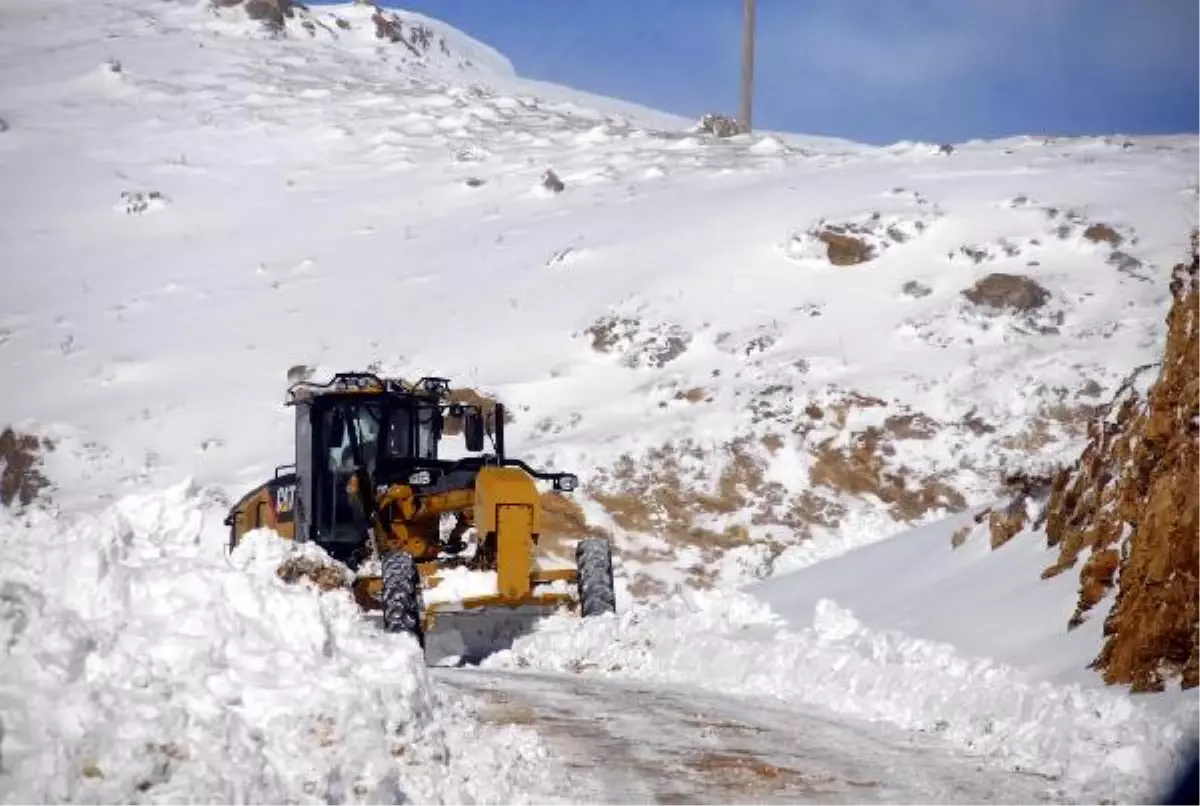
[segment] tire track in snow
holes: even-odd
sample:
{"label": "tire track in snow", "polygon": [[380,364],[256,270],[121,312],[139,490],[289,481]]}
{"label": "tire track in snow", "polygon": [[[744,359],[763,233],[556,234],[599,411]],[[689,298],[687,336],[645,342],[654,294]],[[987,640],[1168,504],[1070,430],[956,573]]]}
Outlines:
{"label": "tire track in snow", "polygon": [[641,803],[752,802],[773,803],[868,803],[917,802],[1031,803],[1058,802],[1050,793],[1049,781],[997,769],[953,753],[935,738],[853,719],[835,719],[818,711],[789,709],[682,688],[660,688],[578,676],[468,669],[434,669],[433,674],[441,683],[481,701],[480,717],[486,721],[533,726],[572,775],[558,794],[571,803]]}

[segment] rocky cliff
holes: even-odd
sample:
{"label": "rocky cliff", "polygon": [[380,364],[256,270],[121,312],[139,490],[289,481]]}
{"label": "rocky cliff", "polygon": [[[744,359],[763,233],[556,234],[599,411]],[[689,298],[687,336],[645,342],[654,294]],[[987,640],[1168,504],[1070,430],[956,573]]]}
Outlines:
{"label": "rocky cliff", "polygon": [[[1045,529],[1051,546],[1059,546],[1059,560],[1043,574],[1050,577],[1074,567],[1081,558],[1079,604],[1069,626],[1076,626],[1115,585],[1118,594],[1104,624],[1105,644],[1093,664],[1110,684],[1130,684],[1135,691],[1161,690],[1169,679],[1181,678],[1184,688],[1197,686],[1198,563],[1200,559],[1197,488],[1198,380],[1197,239],[1193,233],[1191,261],[1174,267],[1171,288],[1174,298],[1167,318],[1168,332],[1162,363],[1140,369],[1117,395],[1106,415],[1090,424],[1089,442],[1079,461],[1056,475],[1045,512]],[[1139,377],[1157,369],[1158,373],[1147,393],[1139,392]]]}

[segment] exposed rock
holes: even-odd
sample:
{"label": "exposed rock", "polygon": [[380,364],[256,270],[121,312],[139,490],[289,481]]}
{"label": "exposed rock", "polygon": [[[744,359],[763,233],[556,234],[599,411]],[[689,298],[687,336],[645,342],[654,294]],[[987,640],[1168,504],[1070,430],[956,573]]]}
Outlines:
{"label": "exposed rock", "polygon": [[951,537],[951,547],[956,548],[960,547],[970,535],[972,531],[972,526],[963,526],[955,530]]}
{"label": "exposed rock", "polygon": [[969,301],[976,305],[997,309],[1010,309],[1022,312],[1028,312],[1042,307],[1050,298],[1050,293],[1035,281],[1027,276],[1001,273],[993,273],[979,280],[973,287],[961,292]]}
{"label": "exposed rock", "polygon": [[433,31],[419,23],[408,23],[407,28],[403,19],[395,13],[388,12],[376,5],[371,19],[375,26],[376,39],[382,39],[395,44],[402,44],[416,57],[422,57],[431,47]]}
{"label": "exposed rock", "polygon": [[997,428],[980,418],[973,408],[962,420],[962,425],[970,431],[976,436],[982,436],[996,432]]}
{"label": "exposed rock", "polygon": [[692,335],[681,327],[672,323],[661,323],[649,326],[635,318],[610,314],[597,320],[583,332],[590,337],[592,348],[599,352],[621,354],[621,365],[630,368],[645,366],[660,368],[681,356],[688,348],[692,340]]}
{"label": "exposed rock", "polygon": [[818,233],[817,238],[828,246],[827,254],[829,260],[833,265],[842,266],[856,265],[871,260],[875,255],[874,249],[863,240],[852,235],[839,233],[830,228],[826,228]]}
{"label": "exposed rock", "polygon": [[779,338],[779,331],[773,329],[761,333],[752,338],[747,342],[742,351],[744,356],[748,357],[756,353],[761,353],[765,352],[775,345]]}
{"label": "exposed rock", "polygon": [[991,549],[995,550],[1003,546],[1029,524],[1031,512],[1037,505],[1044,503],[1052,484],[1052,479],[1021,472],[1006,477],[1002,483],[1003,488],[1012,493],[1012,497],[1002,509],[992,509],[988,514],[988,525]]}
{"label": "exposed rock", "polygon": [[543,176],[541,184],[543,188],[553,193],[561,193],[565,188],[565,184],[552,169],[548,169]]}
{"label": "exposed rock", "polygon": [[914,280],[912,280],[905,283],[901,289],[902,293],[913,298],[921,298],[929,295],[933,292],[929,286]]}
{"label": "exposed rock", "polygon": [[1080,574],[1080,592],[1077,606],[1067,625],[1069,629],[1073,629],[1083,623],[1086,613],[1103,599],[1113,585],[1115,573],[1119,565],[1120,555],[1116,549],[1110,548],[1092,552],[1082,567]]}
{"label": "exposed rock", "polygon": [[692,404],[696,404],[705,401],[711,401],[711,393],[706,389],[702,387],[695,387],[682,391],[676,392],[674,399],[685,401]]}
{"label": "exposed rock", "polygon": [[617,348],[619,344],[632,338],[637,331],[640,324],[640,320],[628,317],[619,317],[615,315],[610,315],[601,318],[592,323],[584,332],[591,337],[591,347],[598,352],[606,353],[611,352]]}
{"label": "exposed rock", "polygon": [[1120,249],[1114,249],[1106,259],[1106,263],[1114,267],[1123,274],[1143,282],[1148,282],[1152,279],[1143,272],[1143,262],[1139,259]]}
{"label": "exposed rock", "polygon": [[943,154],[948,156],[953,154],[955,150],[954,145],[944,143],[939,145],[938,150],[938,154]]}
{"label": "exposed rock", "polygon": [[896,439],[910,439],[925,440],[930,439],[938,433],[939,425],[936,421],[924,414],[917,412],[892,415],[884,420],[883,429]]}
{"label": "exposed rock", "polygon": [[970,245],[964,245],[959,248],[959,253],[970,259],[973,263],[977,265],[985,261],[993,260],[994,256],[988,248]]}
{"label": "exposed rock", "polygon": [[1104,624],[1105,644],[1092,666],[1101,671],[1108,684],[1130,684],[1135,691],[1162,690],[1167,679],[1179,676],[1185,688],[1197,686],[1198,564],[1200,557],[1197,436],[1200,413],[1197,350],[1200,313],[1198,309],[1196,240],[1193,235],[1191,262],[1174,267],[1172,284],[1173,300],[1168,317],[1167,341],[1158,376],[1145,396],[1136,387],[1150,366],[1139,368],[1117,393],[1104,416],[1091,424],[1088,444],[1076,465],[1057,474],[1046,514],[1048,544],[1059,547],[1059,560],[1042,574],[1049,577],[1073,567],[1086,550],[1090,553],[1081,571],[1079,602],[1069,626],[1080,624],[1090,609],[1116,584],[1116,600]]}
{"label": "exposed rock", "polygon": [[731,137],[741,133],[741,127],[736,119],[718,114],[710,113],[704,115],[699,122],[698,127],[699,131],[710,134],[720,138]]}
{"label": "exposed rock", "polygon": [[[713,452],[689,441],[664,444],[636,456],[624,455],[612,467],[598,468],[585,493],[603,507],[616,525],[627,531],[654,536],[655,542],[664,543],[663,548],[647,548],[625,556],[644,561],[669,561],[679,549],[696,549],[704,563],[711,563],[730,549],[756,542],[763,547],[767,563],[785,547],[773,538],[753,540],[748,526],[780,526],[803,534],[814,522],[833,527],[840,514],[833,506],[809,496],[792,497],[781,484],[765,479],[766,462],[752,453],[752,437],[738,437]],[[713,571],[698,565],[689,572],[692,583],[702,586],[712,583]],[[720,532],[701,524],[715,516],[727,521]]]}
{"label": "exposed rock", "polygon": [[40,439],[33,435],[16,432],[11,428],[5,428],[0,434],[0,504],[9,507],[15,502],[22,507],[28,505],[50,486],[50,481],[42,472],[42,453],[53,450],[54,445],[49,439]]}
{"label": "exposed rock", "polygon": [[375,34],[377,39],[385,39],[394,43],[405,42],[402,33],[402,22],[398,17],[385,15],[382,10],[377,8],[372,17],[372,21],[375,25]]}
{"label": "exposed rock", "polygon": [[282,29],[286,23],[286,19],[294,17],[295,8],[298,4],[288,0],[245,0],[243,7],[250,18],[262,22],[270,27]]}
{"label": "exposed rock", "polygon": [[[896,245],[908,243],[925,232],[930,222],[942,215],[936,211],[915,209],[902,213],[885,214],[875,211],[852,220],[829,222],[822,219],[805,231],[793,233],[784,245],[784,251],[791,258],[802,260],[825,259],[834,265],[843,266],[854,265],[876,259]],[[922,198],[917,201],[918,209],[924,202]]]}
{"label": "exposed rock", "polygon": [[881,429],[870,427],[851,436],[849,448],[837,447],[837,437],[830,437],[815,447],[809,471],[811,484],[859,497],[873,495],[889,507],[891,515],[899,521],[913,521],[933,510],[960,511],[968,506],[963,496],[938,475],[925,476],[918,480],[909,477],[900,469],[890,469],[884,460],[896,451],[885,438]]}
{"label": "exposed rock", "polygon": [[120,195],[124,206],[124,212],[131,215],[139,215],[165,206],[167,200],[160,192],[151,190],[152,191],[122,191]]}
{"label": "exposed rock", "polygon": [[587,537],[610,537],[606,531],[588,524],[585,514],[577,501],[572,498],[552,491],[540,494],[540,504],[541,508],[538,547],[546,553],[568,559],[572,557],[574,544],[580,539]]}
{"label": "exposed rock", "polygon": [[1084,238],[1094,243],[1107,243],[1114,247],[1120,246],[1124,239],[1109,225],[1101,223],[1093,223],[1084,230],[1083,235]]}
{"label": "exposed rock", "polygon": [[323,564],[314,558],[305,556],[293,556],[284,561],[277,570],[277,576],[286,583],[293,584],[301,580],[308,580],[321,590],[326,591],[350,587],[350,579],[345,568],[339,566]]}

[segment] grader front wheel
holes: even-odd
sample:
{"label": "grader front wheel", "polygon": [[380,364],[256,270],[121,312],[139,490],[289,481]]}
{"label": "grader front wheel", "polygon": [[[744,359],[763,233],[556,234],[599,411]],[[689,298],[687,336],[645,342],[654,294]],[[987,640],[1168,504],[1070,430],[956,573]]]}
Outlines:
{"label": "grader front wheel", "polygon": [[381,562],[383,621],[384,631],[394,633],[406,632],[415,636],[422,649],[425,645],[420,575],[413,557],[405,551],[395,551],[382,555]]}
{"label": "grader front wheel", "polygon": [[605,613],[615,612],[615,597],[611,547],[608,540],[600,538],[588,538],[580,541],[576,547],[576,560],[581,614],[584,618]]}

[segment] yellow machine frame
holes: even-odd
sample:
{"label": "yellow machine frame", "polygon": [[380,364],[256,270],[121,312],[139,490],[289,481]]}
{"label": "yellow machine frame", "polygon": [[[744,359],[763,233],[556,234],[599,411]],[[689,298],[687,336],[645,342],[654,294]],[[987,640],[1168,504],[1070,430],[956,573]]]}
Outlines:
{"label": "yellow machine frame", "polygon": [[[497,572],[497,593],[426,606],[421,617],[426,628],[433,625],[439,612],[497,607],[578,607],[578,595],[570,592],[539,590],[541,586],[560,581],[578,584],[578,568],[539,568],[535,556],[541,525],[540,497],[534,477],[552,480],[556,489],[574,489],[574,476],[562,473],[537,473],[522,462],[503,458],[503,408],[497,403],[493,426],[498,456],[472,465],[473,483],[444,490],[396,479],[385,484],[363,472],[355,472],[345,485],[346,496],[365,520],[369,553],[378,557],[401,551],[413,558],[423,590],[434,589],[442,581],[441,570],[454,564],[443,557],[447,544],[441,535],[441,520],[448,515],[457,517],[452,538],[474,527],[476,538],[475,567]],[[230,547],[234,547],[245,533],[257,528],[268,527],[286,539],[297,539],[297,524],[306,517],[298,490],[301,474],[280,472],[274,478],[251,491],[232,507],[226,522],[231,528]],[[359,373],[338,374],[330,384],[307,387],[306,397],[293,399],[306,406],[322,395],[353,401],[387,400],[428,409],[442,404],[448,385],[440,379],[422,379],[439,383],[413,386]],[[380,574],[359,574],[352,585],[359,606],[369,610],[383,609],[384,580]],[[483,428],[482,412],[458,406],[458,416],[479,416],[474,425]],[[300,434],[316,433],[298,428],[297,455],[314,447],[300,444]],[[311,411],[298,412],[298,418],[310,417]]]}

